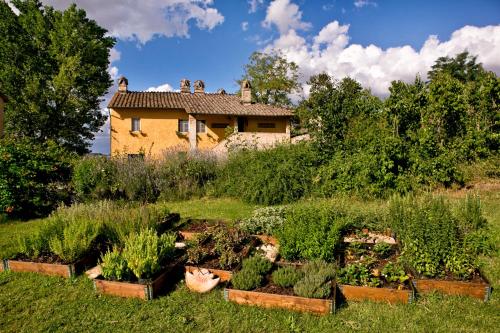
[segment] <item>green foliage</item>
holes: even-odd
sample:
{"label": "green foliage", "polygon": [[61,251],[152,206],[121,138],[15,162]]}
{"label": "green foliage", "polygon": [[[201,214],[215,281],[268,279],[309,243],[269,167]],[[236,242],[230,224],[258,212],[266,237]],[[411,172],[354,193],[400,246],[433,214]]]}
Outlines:
{"label": "green foliage", "polygon": [[406,273],[403,266],[399,263],[388,262],[384,267],[381,272],[382,275],[388,283],[395,283],[402,284],[409,280],[409,276]]}
{"label": "green foliage", "polygon": [[286,207],[265,207],[263,208],[258,208],[253,212],[252,217],[242,220],[238,225],[239,228],[251,234],[260,234],[273,235],[276,230],[281,228],[285,221]]}
{"label": "green foliage", "polygon": [[388,215],[389,222],[401,241],[403,248],[402,258],[416,273],[431,277],[440,276],[447,272],[459,278],[468,278],[477,270],[477,256],[482,253],[483,249],[488,247],[487,236],[484,232],[486,224],[479,209],[480,204],[477,198],[467,198],[459,210],[459,219],[453,214],[449,204],[441,197],[429,197],[419,200],[412,197],[400,198],[395,197],[391,200]]}
{"label": "green foliage", "polygon": [[312,185],[312,180],[316,158],[314,153],[307,144],[298,144],[296,145],[280,145],[273,149],[261,150],[245,150],[232,153],[221,169],[215,184],[214,190],[217,195],[227,195],[237,197],[249,203],[270,205],[293,202],[309,193]]}
{"label": "green foliage", "polygon": [[22,137],[30,137],[41,143],[50,138],[70,151],[81,153],[87,152],[94,135],[103,124],[106,118],[100,110],[101,98],[112,84],[108,71],[109,53],[115,42],[112,37],[107,37],[107,32],[94,21],[87,18],[85,12],[73,5],[61,12],[49,6],[43,6],[41,2],[33,0],[24,1],[15,0],[11,2],[18,8],[19,13],[15,14],[4,0],[0,2],[0,16],[2,20],[0,27],[0,78],[3,92],[11,97],[6,107],[6,132]]}
{"label": "green foliage", "polygon": [[251,290],[256,288],[262,285],[263,279],[262,275],[255,271],[251,270],[242,270],[237,272],[232,276],[231,281],[232,284],[235,289],[244,290]]}
{"label": "green foliage", "polygon": [[332,291],[331,280],[335,278],[336,266],[333,264],[329,264],[320,260],[315,260],[308,263],[302,267],[302,269],[304,276],[294,286],[294,292],[297,296],[312,298],[328,298]]}
{"label": "green foliage", "polygon": [[281,287],[286,288],[293,287],[298,281],[302,279],[304,275],[302,271],[293,267],[283,267],[278,269],[272,273],[272,279],[273,283]]}
{"label": "green foliage", "polygon": [[30,234],[18,237],[17,243],[18,247],[17,252],[26,256],[32,259],[37,259],[39,256],[50,253],[50,241],[52,238],[62,234],[64,230],[65,225],[64,221],[56,217],[57,218],[49,218],[43,222],[39,229]]}
{"label": "green foliage", "polygon": [[157,184],[158,182],[158,174],[156,171],[156,161],[146,158],[129,158],[124,153],[118,157],[115,157],[116,169],[117,170],[116,177],[119,190],[125,198],[131,201],[136,201],[144,203],[148,203],[155,202],[160,194]]}
{"label": "green foliage", "polygon": [[299,87],[298,80],[298,66],[293,62],[288,62],[285,57],[278,53],[269,54],[265,53],[255,52],[249,57],[250,62],[245,67],[245,72],[241,80],[237,81],[241,85],[242,80],[249,80],[252,87],[252,99],[254,102],[280,106],[291,106],[291,101],[288,95],[296,91]]}
{"label": "green foliage", "polygon": [[112,250],[107,252],[101,256],[101,264],[102,274],[105,279],[112,280],[119,280],[117,281],[125,280],[129,280],[132,273],[130,271],[127,265],[126,261],[117,247]]}
{"label": "green foliage", "polygon": [[161,269],[161,265],[172,255],[175,249],[175,242],[176,236],[173,234],[164,234],[159,237],[154,230],[147,229],[137,233],[131,233],[125,241],[125,245],[122,254],[123,258],[127,263],[128,268],[131,270],[138,279],[146,279],[151,278]]}
{"label": "green foliage", "polygon": [[70,177],[72,156],[53,142],[49,141],[43,144],[38,144],[29,138],[5,138],[0,140],[0,187],[0,213],[5,213],[10,216],[27,217],[35,217],[47,215],[61,202],[69,201],[71,191],[66,183]]}
{"label": "green foliage", "polygon": [[327,206],[321,207],[304,207],[298,206],[290,209],[286,217],[286,221],[281,229],[276,233],[280,246],[280,253],[284,258],[289,260],[304,259],[310,260],[317,259],[322,259],[328,261],[334,260],[334,253],[342,241],[342,231],[348,227],[353,221],[348,214]]}
{"label": "green foliage", "polygon": [[72,181],[77,196],[80,201],[89,201],[115,198],[117,194],[117,182],[116,178],[117,170],[116,164],[111,160],[105,157],[99,156],[88,156],[80,159],[75,162],[74,167]]}
{"label": "green foliage", "polygon": [[393,250],[391,245],[390,244],[383,242],[379,242],[381,243],[377,243],[373,246],[373,250],[376,255],[382,258],[386,258],[387,256],[391,254],[392,250]]}
{"label": "green foliage", "polygon": [[251,257],[244,259],[242,264],[243,270],[247,270],[256,272],[261,275],[265,275],[266,274],[270,271],[272,267],[272,263],[270,261],[263,257],[259,255],[255,255]]}
{"label": "green foliage", "polygon": [[362,262],[345,265],[345,267],[339,270],[338,277],[338,283],[345,284],[357,286],[365,286],[376,287],[380,285],[381,283],[379,279],[371,276],[370,270],[367,264]]}
{"label": "green foliage", "polygon": [[91,250],[97,238],[102,232],[102,224],[95,221],[85,220],[73,220],[68,223],[61,234],[52,236],[49,241],[50,251],[66,262],[70,263],[82,258]]}
{"label": "green foliage", "polygon": [[438,75],[447,74],[456,79],[462,82],[473,81],[477,80],[484,72],[484,70],[481,64],[476,62],[477,60],[477,56],[470,55],[467,51],[457,54],[454,59],[447,56],[438,58],[432,68],[428,73],[428,77],[433,81]]}

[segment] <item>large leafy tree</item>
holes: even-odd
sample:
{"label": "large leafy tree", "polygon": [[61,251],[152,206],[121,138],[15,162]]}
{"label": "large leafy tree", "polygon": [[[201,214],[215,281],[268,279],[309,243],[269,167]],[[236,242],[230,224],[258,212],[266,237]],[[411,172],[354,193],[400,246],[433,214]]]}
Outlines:
{"label": "large leafy tree", "polygon": [[241,84],[242,80],[249,80],[252,86],[252,98],[255,102],[280,106],[291,106],[291,101],[288,95],[296,91],[299,87],[298,80],[298,67],[294,62],[290,62],[279,53],[265,53],[255,52],[249,58],[250,62],[245,67],[245,72],[241,80],[237,81]]}
{"label": "large leafy tree", "polygon": [[0,80],[1,90],[10,97],[6,110],[6,129],[11,136],[28,137],[40,142],[53,140],[63,147],[80,154],[87,152],[95,133],[105,121],[105,116],[101,113],[99,105],[102,97],[112,84],[107,70],[109,53],[115,42],[113,38],[106,36],[106,30],[102,28],[94,21],[87,18],[85,12],[73,5],[63,11],[58,11],[49,6],[43,6],[39,0],[11,0],[20,13],[16,15],[4,1],[0,0]]}
{"label": "large leafy tree", "polygon": [[432,68],[428,73],[429,78],[432,82],[439,74],[447,74],[456,79],[462,82],[473,81],[477,80],[485,72],[482,66],[482,64],[477,62],[477,56],[470,55],[467,50],[458,54],[452,58],[446,56],[438,58]]}

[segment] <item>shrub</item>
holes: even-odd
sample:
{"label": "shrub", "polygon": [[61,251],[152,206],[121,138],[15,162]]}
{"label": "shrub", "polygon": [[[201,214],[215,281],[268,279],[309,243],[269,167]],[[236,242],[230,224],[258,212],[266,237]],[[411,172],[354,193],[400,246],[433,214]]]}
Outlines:
{"label": "shrub", "polygon": [[105,279],[112,280],[128,280],[131,274],[126,261],[123,257],[120,251],[115,247],[113,251],[109,251],[104,254],[101,258],[101,262],[102,274]]}
{"label": "shrub", "polygon": [[68,183],[71,171],[71,160],[73,156],[53,142],[49,141],[43,144],[36,143],[28,138],[0,138],[0,213],[5,213],[11,216],[23,217],[23,218],[44,216],[50,213],[60,202],[69,202],[71,193]]}
{"label": "shrub", "polygon": [[266,274],[270,271],[272,267],[272,263],[270,261],[263,257],[258,255],[255,255],[251,257],[243,260],[243,265],[242,263],[243,270],[248,270],[256,272],[261,275],[265,275]]}
{"label": "shrub", "polygon": [[257,204],[272,205],[293,202],[311,192],[313,173],[317,160],[315,155],[308,144],[299,144],[295,145],[280,145],[273,149],[261,150],[243,150],[230,154],[228,160],[223,166],[214,184],[213,190],[215,194],[232,196],[240,198],[246,202]]}
{"label": "shrub", "polygon": [[118,188],[128,200],[141,202],[144,203],[150,203],[156,201],[160,193],[157,185],[158,183],[156,168],[156,161],[144,157],[130,158],[127,156],[123,155],[114,158],[114,163],[116,163],[117,172],[116,175]]}
{"label": "shrub", "polygon": [[399,263],[388,262],[384,267],[381,272],[382,275],[388,283],[395,282],[401,284],[402,284],[408,280],[409,280],[409,276],[407,275],[403,266]]}
{"label": "shrub", "polygon": [[303,272],[293,267],[284,267],[280,268],[273,272],[272,277],[273,282],[277,285],[281,287],[286,288],[293,287],[299,280],[303,278]]}
{"label": "shrub", "polygon": [[74,163],[74,167],[72,181],[77,197],[81,201],[89,201],[107,199],[115,199],[118,195],[117,178],[117,168],[115,163],[111,160],[102,156],[87,156],[78,160]]}
{"label": "shrub", "polygon": [[385,257],[389,256],[392,251],[392,247],[390,244],[383,242],[379,242],[381,243],[378,243],[373,246],[373,250],[378,256],[382,258],[387,258]]}
{"label": "shrub", "polygon": [[138,233],[133,233],[128,236],[125,242],[125,246],[122,252],[123,257],[126,261],[128,266],[130,269],[138,279],[146,279],[151,278],[160,270],[161,266],[170,255],[172,255],[175,248],[175,240],[176,236],[172,234],[163,234],[162,236],[158,237],[154,231],[149,228]]}
{"label": "shrub", "polygon": [[68,223],[61,234],[54,235],[49,241],[50,251],[66,262],[74,262],[81,258],[90,251],[92,246],[97,238],[101,234],[102,226],[99,222],[88,220],[74,220]]}
{"label": "shrub", "polygon": [[252,290],[262,285],[263,279],[262,275],[255,271],[251,270],[246,270],[242,270],[237,272],[231,277],[231,282],[235,289],[244,290]]}
{"label": "shrub", "polygon": [[42,255],[50,253],[50,248],[49,241],[55,236],[62,234],[66,223],[61,219],[52,217],[44,221],[38,230],[34,231],[32,234],[23,236],[18,238],[18,253],[26,256],[32,259],[36,259]]}
{"label": "shrub", "polygon": [[297,296],[312,298],[328,298],[332,291],[331,281],[335,276],[336,266],[333,264],[329,264],[320,260],[315,260],[303,266],[302,270],[305,276],[294,285],[294,292]]}
{"label": "shrub", "polygon": [[228,228],[226,225],[218,225],[215,229],[211,231],[211,236],[214,241],[214,254],[218,256],[219,262],[219,266],[224,269],[225,268],[230,268],[239,263],[242,259],[242,254],[236,251],[241,247],[247,236],[244,232]]}
{"label": "shrub", "polygon": [[319,258],[328,261],[333,261],[335,251],[341,243],[342,231],[348,227],[352,221],[349,215],[326,206],[322,207],[296,206],[290,210],[286,217],[286,221],[281,229],[278,230],[276,234],[280,245],[280,253],[284,258],[289,260],[304,259],[311,260]]}
{"label": "shrub", "polygon": [[273,235],[276,230],[282,227],[285,221],[286,207],[266,207],[264,208],[260,208],[255,210],[250,218],[242,220],[239,224],[239,228],[251,234],[262,234]]}

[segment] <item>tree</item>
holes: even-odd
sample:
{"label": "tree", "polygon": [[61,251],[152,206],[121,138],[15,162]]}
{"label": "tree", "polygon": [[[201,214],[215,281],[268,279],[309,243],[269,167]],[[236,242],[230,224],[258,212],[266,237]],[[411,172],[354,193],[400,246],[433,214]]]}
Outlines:
{"label": "tree", "polygon": [[298,81],[298,66],[293,62],[288,62],[283,56],[278,53],[267,54],[267,53],[254,52],[249,58],[250,63],[245,66],[245,72],[241,80],[237,82],[241,85],[242,80],[249,80],[252,86],[252,98],[255,102],[279,106],[291,106],[291,101],[288,95],[296,91],[299,86]]}
{"label": "tree", "polygon": [[95,133],[103,124],[106,118],[100,111],[101,96],[105,94],[112,83],[107,70],[109,53],[115,42],[113,38],[105,36],[106,30],[87,18],[84,11],[72,5],[64,11],[58,11],[49,6],[43,6],[39,0],[12,0],[19,11],[19,15],[14,14],[5,1],[0,1],[0,78],[1,89],[11,98],[6,107],[6,129],[8,134],[19,137],[29,137],[39,142],[53,140],[58,144],[70,150],[81,154],[87,152]]}
{"label": "tree", "polygon": [[438,58],[432,68],[428,73],[428,78],[432,81],[440,74],[447,74],[463,83],[465,82],[477,80],[484,72],[484,70],[481,63],[477,63],[477,56],[473,56],[468,53],[468,51],[464,51],[464,52],[457,54],[455,58],[451,58],[446,56]]}
{"label": "tree", "polygon": [[325,158],[336,150],[342,147],[349,124],[350,120],[358,116],[369,116],[381,110],[381,101],[366,90],[356,81],[350,78],[345,78],[340,81],[336,81],[326,73],[322,73],[317,75],[312,76],[308,82],[311,87],[310,91],[309,98],[301,102],[297,111],[302,123],[308,130],[311,135],[318,150]]}

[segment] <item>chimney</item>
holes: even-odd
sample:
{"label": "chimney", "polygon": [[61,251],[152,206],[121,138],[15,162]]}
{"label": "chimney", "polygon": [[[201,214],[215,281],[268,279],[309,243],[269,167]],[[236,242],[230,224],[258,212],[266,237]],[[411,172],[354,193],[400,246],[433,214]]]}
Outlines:
{"label": "chimney", "polygon": [[241,101],[243,105],[251,104],[252,100],[251,85],[249,81],[247,80],[243,80],[241,84]]}
{"label": "chimney", "polygon": [[205,92],[205,85],[203,81],[201,80],[196,80],[194,83],[194,93],[197,94],[204,94]]}
{"label": "chimney", "polygon": [[190,85],[190,81],[187,79],[182,79],[180,85],[180,89],[181,93],[191,93]]}
{"label": "chimney", "polygon": [[128,90],[128,79],[126,77],[122,76],[118,79],[118,91],[122,93],[126,93]]}
{"label": "chimney", "polygon": [[217,90],[217,94],[222,95],[226,95],[226,91],[222,88],[221,88]]}

